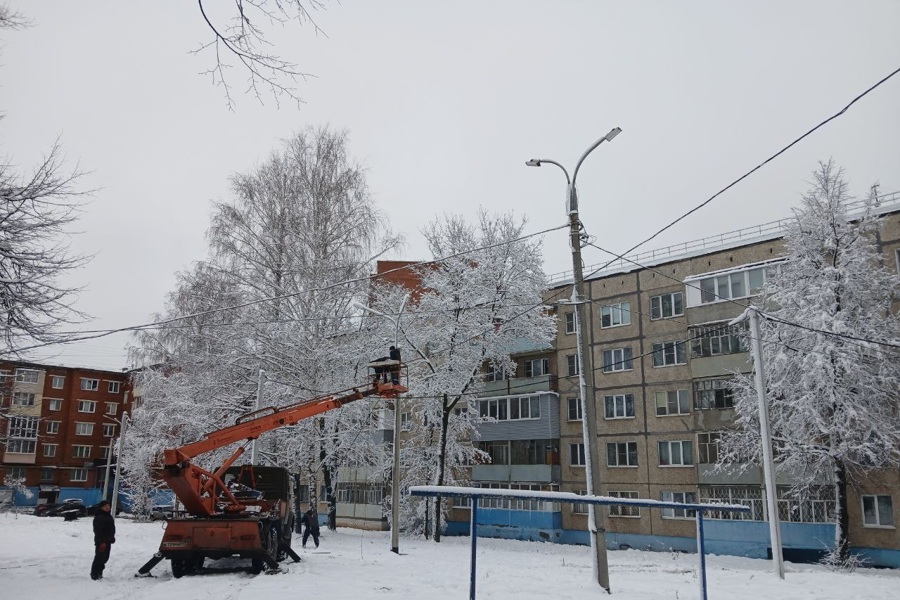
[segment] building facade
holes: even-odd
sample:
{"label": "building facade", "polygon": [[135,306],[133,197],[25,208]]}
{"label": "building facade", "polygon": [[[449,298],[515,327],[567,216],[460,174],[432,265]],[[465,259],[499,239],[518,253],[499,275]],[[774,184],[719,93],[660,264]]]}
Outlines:
{"label": "building facade", "polygon": [[[753,366],[740,327],[728,325],[762,288],[768,268],[782,258],[784,221],[661,250],[613,265],[586,280],[589,307],[588,327],[594,373],[601,469],[599,475],[601,495],[681,502],[725,502],[749,506],[750,514],[712,513],[706,522],[708,552],[764,557],[770,553],[762,470],[753,469],[739,474],[716,468],[718,432],[734,423],[733,397],[726,382],[737,372],[750,372]],[[482,445],[496,462],[472,468],[473,486],[556,490],[585,494],[585,456],[580,402],[574,307],[558,301],[570,295],[571,279],[559,281],[546,295],[547,303],[557,306],[559,330],[552,353],[516,352],[516,377],[496,382],[497,373],[485,372],[488,382],[482,403],[491,419],[480,427]],[[873,564],[900,567],[900,467],[869,472],[864,482],[850,491],[850,538],[854,551]],[[833,544],[835,503],[831,486],[813,487],[805,497],[792,497],[789,478],[781,474],[775,484],[785,559],[799,560],[817,557]],[[532,502],[527,507],[505,504],[479,513],[479,529],[489,535],[587,544],[587,506]],[[639,509],[613,506],[605,508],[608,546],[694,551],[696,523],[691,511]],[[885,265],[900,272],[900,193],[882,197],[883,227],[878,240]],[[520,398],[533,388],[540,399],[540,413],[527,422],[505,423],[493,409],[493,400]],[[532,469],[533,455],[513,450],[535,444],[557,450],[558,461],[543,470]],[[455,510],[452,531],[464,533],[467,517],[464,505]],[[548,385],[534,388],[529,377],[546,369]],[[542,432],[527,438],[530,429]]]}
{"label": "building facade", "polygon": [[123,414],[131,410],[129,376],[123,372],[6,361],[0,363],[0,439],[3,443],[0,458],[0,481],[7,479],[21,481],[31,494],[15,493],[16,505],[32,505],[77,497],[89,505],[99,501],[106,476],[107,459],[111,454],[111,444],[117,438]]}

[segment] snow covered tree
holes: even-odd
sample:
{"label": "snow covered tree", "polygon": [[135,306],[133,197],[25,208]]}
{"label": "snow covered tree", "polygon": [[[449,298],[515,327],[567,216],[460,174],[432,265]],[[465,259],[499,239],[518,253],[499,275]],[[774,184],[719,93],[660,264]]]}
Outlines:
{"label": "snow covered tree", "polygon": [[[900,295],[900,279],[883,266],[878,244],[879,220],[873,217],[874,197],[863,200],[861,213],[849,214],[850,195],[842,172],[831,162],[822,163],[785,236],[786,260],[769,271],[763,294],[762,340],[772,436],[778,470],[791,475],[795,492],[800,493],[823,481],[834,487],[836,536],[832,560],[844,564],[849,556],[847,491],[861,474],[877,475],[877,468],[896,468],[900,459],[900,412],[897,407],[900,387],[900,322],[891,305]],[[757,404],[751,376],[739,376],[736,382],[735,408],[738,429],[725,433],[721,442],[720,463],[762,462]]]}
{"label": "snow covered tree", "polygon": [[[179,437],[217,429],[254,406],[259,372],[264,370],[263,406],[282,406],[359,385],[365,378],[365,367],[370,351],[352,335],[358,327],[356,303],[366,299],[369,264],[401,241],[389,233],[384,219],[372,202],[362,169],[351,162],[347,154],[347,133],[322,128],[308,129],[286,141],[281,149],[250,173],[233,177],[233,201],[216,204],[209,233],[210,258],[181,278],[160,331],[144,332],[138,348],[146,364],[163,363],[163,369],[148,369],[142,375],[145,398],[161,404],[155,409],[145,402],[145,410],[158,413],[155,427],[171,428],[173,415],[193,416],[190,432],[179,426]],[[261,462],[280,465],[305,473],[323,472],[327,487],[332,487],[337,467],[345,461],[364,460],[365,445],[352,442],[361,427],[372,426],[366,413],[369,403],[364,401],[268,434],[260,439]]]}
{"label": "snow covered tree", "polygon": [[[476,399],[483,386],[483,365],[487,362],[510,370],[515,365],[509,356],[516,342],[549,343],[555,330],[553,319],[547,315],[541,295],[546,283],[541,266],[540,242],[521,238],[525,223],[508,214],[493,216],[481,211],[474,225],[458,216],[446,216],[431,223],[424,233],[435,261],[420,267],[422,294],[403,316],[399,328],[404,362],[408,363],[413,418],[403,448],[404,489],[416,484],[453,485],[465,482],[467,467],[484,456],[472,445],[478,413]],[[429,526],[438,542],[448,506],[438,498],[433,516],[427,511],[432,502],[416,501],[406,522]],[[397,295],[378,293],[374,305],[381,313],[397,309]]]}

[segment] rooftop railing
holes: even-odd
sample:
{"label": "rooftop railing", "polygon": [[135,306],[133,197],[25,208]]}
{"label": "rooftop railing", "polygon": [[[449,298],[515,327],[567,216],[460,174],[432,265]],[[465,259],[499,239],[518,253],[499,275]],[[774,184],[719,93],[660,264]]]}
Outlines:
{"label": "rooftop railing", "polygon": [[[785,232],[792,218],[785,218],[779,220],[716,235],[625,256],[601,263],[585,266],[583,270],[585,279],[594,278],[606,274],[630,270],[646,263],[654,264],[684,257],[700,252],[709,252],[742,242],[750,242],[757,239],[777,237]],[[879,195],[876,205],[876,215],[896,211],[900,206],[900,191]],[[573,272],[569,270],[549,275],[547,280],[550,285],[573,279]],[[851,215],[860,214],[865,205],[863,199],[847,204]]]}

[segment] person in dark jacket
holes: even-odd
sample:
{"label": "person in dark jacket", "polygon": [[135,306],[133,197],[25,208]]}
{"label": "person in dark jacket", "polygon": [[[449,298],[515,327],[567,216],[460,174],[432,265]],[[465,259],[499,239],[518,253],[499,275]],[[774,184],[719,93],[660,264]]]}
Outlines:
{"label": "person in dark jacket", "polygon": [[400,381],[400,372],[401,356],[400,349],[390,345],[389,354],[389,359],[397,361],[397,364],[391,367],[391,380],[394,385],[398,385]]}
{"label": "person in dark jacket", "polygon": [[309,538],[311,535],[316,548],[319,548],[319,539],[320,529],[317,511],[313,508],[309,508],[300,520],[305,527],[302,538],[302,547],[305,548]]}
{"label": "person in dark jacket", "polygon": [[108,501],[104,500],[98,504],[97,509],[93,522],[95,553],[91,568],[91,580],[97,580],[102,579],[105,566],[110,556],[111,545],[115,542],[115,525],[113,516],[110,512],[111,505]]}

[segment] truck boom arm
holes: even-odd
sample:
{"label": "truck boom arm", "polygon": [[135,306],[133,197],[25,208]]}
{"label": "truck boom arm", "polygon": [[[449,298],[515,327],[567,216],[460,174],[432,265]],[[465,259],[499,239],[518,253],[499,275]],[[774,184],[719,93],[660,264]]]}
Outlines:
{"label": "truck boom arm", "polygon": [[263,433],[285,426],[293,425],[304,419],[326,412],[363,398],[376,395],[395,398],[398,394],[406,392],[407,388],[398,384],[376,381],[366,388],[351,388],[335,394],[320,397],[279,408],[270,407],[246,414],[238,418],[236,424],[207,434],[203,439],[180,447],[164,450],[164,464],[160,474],[189,513],[198,516],[210,516],[222,513],[217,507],[220,493],[224,498],[225,512],[239,512],[247,507],[237,500],[221,479],[225,471],[245,450],[244,446],[239,447],[217,472],[213,473],[191,463],[196,456],[221,448],[242,440],[254,440]]}

